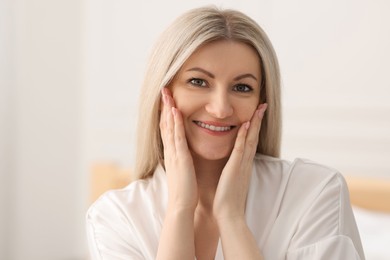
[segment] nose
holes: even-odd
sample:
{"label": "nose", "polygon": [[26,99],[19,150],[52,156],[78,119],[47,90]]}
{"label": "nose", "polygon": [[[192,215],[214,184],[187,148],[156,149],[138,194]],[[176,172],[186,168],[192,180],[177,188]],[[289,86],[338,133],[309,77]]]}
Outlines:
{"label": "nose", "polygon": [[208,113],[214,117],[220,119],[226,118],[232,115],[233,113],[233,107],[229,98],[228,94],[224,91],[217,91],[211,95],[210,96],[209,102],[206,104],[205,108]]}

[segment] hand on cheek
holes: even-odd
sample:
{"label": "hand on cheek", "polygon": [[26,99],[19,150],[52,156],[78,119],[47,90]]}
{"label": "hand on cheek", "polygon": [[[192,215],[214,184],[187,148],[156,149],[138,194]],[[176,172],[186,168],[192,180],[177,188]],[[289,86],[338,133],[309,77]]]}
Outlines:
{"label": "hand on cheek", "polygon": [[177,210],[187,209],[191,210],[195,210],[198,200],[198,193],[195,172],[192,158],[186,140],[182,116],[180,112],[176,107],[173,99],[168,89],[164,88],[162,91],[162,109],[160,119],[160,129],[164,147],[164,158],[165,168],[168,180],[168,190],[169,194],[168,209]]}
{"label": "hand on cheek", "polygon": [[244,218],[245,210],[246,198],[249,186],[250,176],[251,178],[253,160],[256,153],[258,138],[262,120],[265,112],[267,108],[267,104],[260,104],[254,113],[250,121],[243,123],[239,129],[233,150],[227,163],[222,172],[218,185],[213,206],[213,214],[217,221],[224,219],[235,220]]}

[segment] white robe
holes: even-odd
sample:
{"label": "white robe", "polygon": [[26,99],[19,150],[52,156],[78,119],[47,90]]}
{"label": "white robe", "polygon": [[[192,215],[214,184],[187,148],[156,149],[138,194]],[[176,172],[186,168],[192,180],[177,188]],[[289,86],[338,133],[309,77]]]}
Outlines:
{"label": "white robe", "polygon": [[[265,260],[280,260],[284,259],[293,260],[315,260],[319,259],[334,260],[364,259],[364,255],[354,216],[351,208],[347,186],[342,175],[333,169],[304,159],[297,159],[292,163],[282,160],[262,155],[256,155],[247,199],[246,214],[246,221],[263,254]],[[123,189],[110,191],[101,196],[89,209],[87,215],[87,232],[90,251],[92,259],[156,259],[159,239],[166,210],[168,195],[166,175],[163,168],[159,166],[152,177],[144,180],[136,180]],[[224,259],[220,239],[215,259]]]}

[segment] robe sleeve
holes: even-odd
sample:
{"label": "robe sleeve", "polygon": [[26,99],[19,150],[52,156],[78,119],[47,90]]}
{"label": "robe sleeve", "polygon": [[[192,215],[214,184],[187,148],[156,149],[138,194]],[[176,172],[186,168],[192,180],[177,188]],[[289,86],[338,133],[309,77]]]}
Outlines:
{"label": "robe sleeve", "polygon": [[305,259],[316,260],[324,259],[341,260],[363,260],[365,259],[357,227],[350,203],[347,185],[341,174],[337,173],[330,179],[326,183],[302,216],[290,244],[286,259],[291,260]]}

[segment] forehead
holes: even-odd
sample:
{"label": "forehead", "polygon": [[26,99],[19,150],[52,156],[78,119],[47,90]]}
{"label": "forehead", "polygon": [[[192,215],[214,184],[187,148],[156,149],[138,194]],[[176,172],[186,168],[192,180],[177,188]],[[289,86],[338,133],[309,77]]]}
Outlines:
{"label": "forehead", "polygon": [[218,40],[202,45],[191,55],[183,65],[181,71],[185,71],[193,67],[200,67],[211,72],[224,74],[251,73],[259,77],[261,76],[260,59],[256,50],[250,45],[240,42],[228,40]]}

